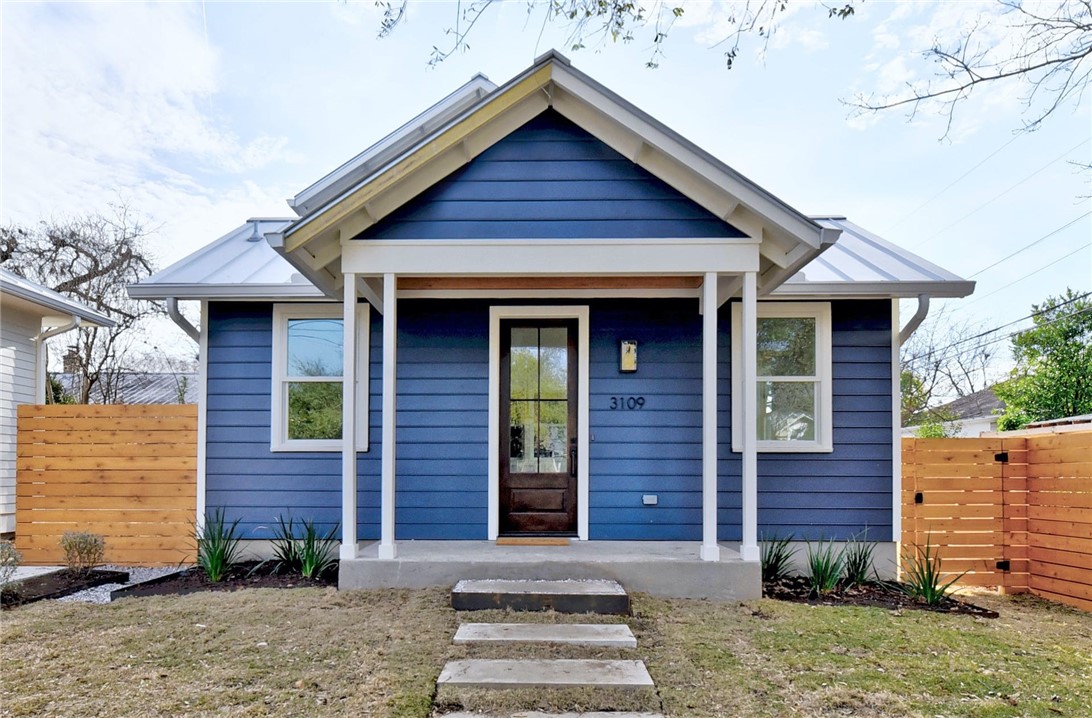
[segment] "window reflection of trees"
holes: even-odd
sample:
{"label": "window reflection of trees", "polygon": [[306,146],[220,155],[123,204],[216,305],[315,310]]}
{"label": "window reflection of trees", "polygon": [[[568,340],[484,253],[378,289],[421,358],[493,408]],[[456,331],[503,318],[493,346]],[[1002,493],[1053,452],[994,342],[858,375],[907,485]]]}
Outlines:
{"label": "window reflection of trees", "polygon": [[510,358],[510,471],[514,473],[545,473],[564,472],[568,470],[568,365],[567,328],[524,328],[514,327],[512,331]]}

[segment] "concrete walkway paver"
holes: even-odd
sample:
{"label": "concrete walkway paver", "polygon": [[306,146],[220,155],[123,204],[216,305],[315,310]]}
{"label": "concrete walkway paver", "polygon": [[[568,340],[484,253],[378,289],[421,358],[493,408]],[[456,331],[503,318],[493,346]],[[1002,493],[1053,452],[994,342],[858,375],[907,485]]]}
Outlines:
{"label": "concrete walkway paver", "polygon": [[627,688],[654,687],[653,682],[643,662],[638,660],[536,659],[512,660],[472,659],[449,661],[442,671],[437,682],[439,686],[460,686],[482,688],[583,687],[606,687]]}
{"label": "concrete walkway paver", "polygon": [[511,623],[503,624],[467,623],[460,626],[454,637],[454,645],[475,644],[544,643],[621,648],[636,648],[637,642],[629,626],[624,624],[543,624]]}

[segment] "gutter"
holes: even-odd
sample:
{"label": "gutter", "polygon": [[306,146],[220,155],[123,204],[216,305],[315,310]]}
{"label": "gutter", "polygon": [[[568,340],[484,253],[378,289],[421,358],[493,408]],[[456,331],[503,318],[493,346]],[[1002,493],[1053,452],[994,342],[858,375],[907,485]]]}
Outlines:
{"label": "gutter", "polygon": [[45,344],[46,339],[80,328],[82,321],[80,317],[73,314],[70,321],[62,325],[44,330],[34,337],[37,356],[35,370],[35,402],[44,403],[47,395],[46,390],[48,367],[48,349]]}
{"label": "gutter", "polygon": [[899,336],[899,345],[902,346],[919,327],[926,317],[928,313],[930,305],[930,299],[929,295],[923,293],[918,295],[918,307],[915,313],[901,330]]}
{"label": "gutter", "polygon": [[193,341],[200,343],[200,331],[189,322],[180,312],[178,306],[178,301],[176,297],[167,297],[165,300],[168,315],[174,323],[180,327]]}

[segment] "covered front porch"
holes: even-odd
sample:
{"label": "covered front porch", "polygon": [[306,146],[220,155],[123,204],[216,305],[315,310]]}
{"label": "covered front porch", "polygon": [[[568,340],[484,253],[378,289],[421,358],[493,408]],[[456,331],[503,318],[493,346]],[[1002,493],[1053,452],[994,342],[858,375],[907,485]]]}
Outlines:
{"label": "covered front porch", "polygon": [[498,545],[492,541],[405,541],[399,543],[396,559],[380,559],[380,542],[359,543],[352,559],[342,558],[338,588],[416,588],[439,585],[451,585],[463,579],[512,579],[557,580],[614,579],[628,589],[668,597],[742,601],[761,597],[761,571],[757,561],[744,561],[740,556],[738,543],[719,543],[720,560],[711,563],[700,559],[701,544],[692,542],[648,541],[574,541],[568,545],[550,546],[522,546]]}

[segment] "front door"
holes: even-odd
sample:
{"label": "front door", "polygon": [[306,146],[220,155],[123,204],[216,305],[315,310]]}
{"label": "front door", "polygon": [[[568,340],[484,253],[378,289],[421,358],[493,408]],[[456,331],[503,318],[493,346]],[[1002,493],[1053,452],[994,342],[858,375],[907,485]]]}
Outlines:
{"label": "front door", "polygon": [[501,321],[500,452],[500,533],[505,534],[555,534],[576,535],[577,509],[576,459],[577,441],[577,320],[512,319]]}

